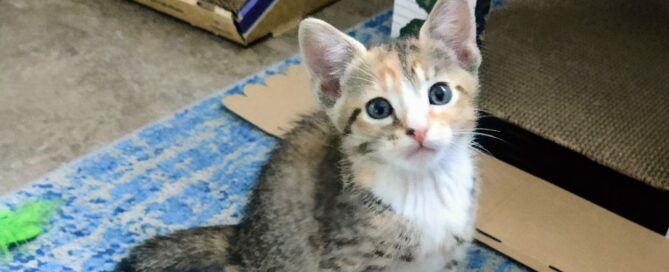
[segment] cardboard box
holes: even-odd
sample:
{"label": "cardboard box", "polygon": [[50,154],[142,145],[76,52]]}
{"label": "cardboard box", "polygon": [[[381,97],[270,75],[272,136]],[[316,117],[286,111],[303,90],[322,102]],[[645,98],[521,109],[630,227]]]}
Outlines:
{"label": "cardboard box", "polygon": [[[538,271],[558,271],[611,272],[646,271],[650,272],[669,271],[669,239],[655,233],[534,176],[487,155],[480,155],[479,166],[483,184],[477,223],[476,239]],[[264,85],[252,85],[245,88],[245,95],[226,96],[222,102],[229,109],[268,133],[280,137],[291,128],[293,120],[300,115],[317,109],[309,89],[308,74],[303,66],[297,65],[288,69],[286,74],[273,76],[267,79]]]}
{"label": "cardboard box", "polygon": [[306,15],[336,1],[337,0],[249,0],[237,15],[227,10],[207,2],[196,0],[133,0],[137,2],[187,22],[193,25],[243,45],[247,45],[268,35],[277,36],[295,27],[299,22]]}

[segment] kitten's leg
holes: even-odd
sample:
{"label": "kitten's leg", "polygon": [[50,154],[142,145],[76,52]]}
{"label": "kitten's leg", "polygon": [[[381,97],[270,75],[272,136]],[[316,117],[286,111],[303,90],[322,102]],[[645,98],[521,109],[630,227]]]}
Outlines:
{"label": "kitten's leg", "polygon": [[451,254],[448,259],[444,268],[444,271],[449,272],[453,272],[460,271],[464,262],[466,258],[466,254],[471,244],[470,242],[466,242],[453,249]]}
{"label": "kitten's leg", "polygon": [[360,258],[351,256],[346,258],[339,258],[335,260],[330,260],[322,262],[319,271],[324,272],[382,272],[389,271],[388,269],[390,268],[389,264],[383,261],[370,259],[366,258]]}
{"label": "kitten's leg", "polygon": [[203,272],[224,271],[229,272],[238,270],[229,251],[231,247],[231,240],[234,234],[234,226],[217,226],[215,227],[204,227],[182,230],[166,236],[155,237],[132,249],[127,257],[122,260],[115,268],[115,272],[157,272],[198,271]]}
{"label": "kitten's leg", "polygon": [[[320,263],[320,271],[332,271],[369,272],[394,272],[417,271],[427,271],[413,258],[414,254],[411,248],[404,247],[399,244],[395,244],[387,243],[387,246],[380,246],[375,243],[357,241],[349,239],[332,242],[332,244],[336,244],[335,248],[326,249]],[[432,271],[435,267],[440,268],[444,264],[442,261],[440,266],[432,266]],[[418,266],[418,270],[414,269]]]}
{"label": "kitten's leg", "polygon": [[360,251],[360,248],[353,246],[350,247],[340,248],[334,252],[326,253],[320,263],[320,267],[319,271],[326,272],[373,272],[388,271],[392,263],[391,259],[386,257],[367,253]]}

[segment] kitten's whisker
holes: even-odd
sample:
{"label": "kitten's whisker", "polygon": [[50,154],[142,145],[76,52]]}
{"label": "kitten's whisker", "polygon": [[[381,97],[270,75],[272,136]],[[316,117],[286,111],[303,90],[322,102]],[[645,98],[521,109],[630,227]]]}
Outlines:
{"label": "kitten's whisker", "polygon": [[373,85],[377,82],[373,80],[375,79],[372,79],[360,76],[355,76],[353,77],[352,78],[352,79],[356,79],[360,80],[365,83],[367,83],[371,85]]}
{"label": "kitten's whisker", "polygon": [[365,75],[369,76],[371,80],[378,80],[376,76],[368,69],[363,69],[366,68],[370,68],[368,67],[357,67],[357,70],[361,72]]}
{"label": "kitten's whisker", "polygon": [[472,146],[469,146],[476,152],[481,154],[492,155],[492,153],[481,145],[474,142]]}
{"label": "kitten's whisker", "polygon": [[501,131],[493,129],[485,128],[475,128],[474,131],[481,130],[488,131],[497,132],[501,132]]}
{"label": "kitten's whisker", "polygon": [[497,140],[504,143],[508,143],[506,141],[500,138],[493,135],[488,134],[480,132],[470,131],[464,131],[460,132],[456,131],[455,133],[454,131],[454,135],[460,135],[477,136],[481,136],[486,137]]}
{"label": "kitten's whisker", "polygon": [[[362,75],[356,74],[352,76],[352,79],[357,79],[367,83],[373,84],[376,83],[377,79],[373,75],[369,74],[364,74]],[[361,69],[359,69],[357,70],[363,71],[365,71]],[[369,72],[364,72],[367,73]]]}

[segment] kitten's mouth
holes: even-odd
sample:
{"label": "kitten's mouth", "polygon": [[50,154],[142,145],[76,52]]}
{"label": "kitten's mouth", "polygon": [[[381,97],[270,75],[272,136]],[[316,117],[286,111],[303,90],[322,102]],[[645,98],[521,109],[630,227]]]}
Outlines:
{"label": "kitten's mouth", "polygon": [[411,157],[422,156],[420,157],[425,156],[431,155],[437,151],[433,148],[422,145],[418,145],[414,150],[409,153],[408,157],[413,158]]}

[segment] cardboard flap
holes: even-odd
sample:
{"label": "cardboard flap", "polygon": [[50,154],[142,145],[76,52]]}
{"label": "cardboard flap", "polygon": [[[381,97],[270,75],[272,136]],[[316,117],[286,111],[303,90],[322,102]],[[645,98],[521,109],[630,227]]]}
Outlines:
{"label": "cardboard flap", "polygon": [[288,68],[284,74],[270,77],[266,79],[265,85],[251,85],[246,87],[244,91],[244,95],[233,95],[224,97],[222,102],[229,109],[248,121],[254,124],[266,132],[276,136],[280,137],[291,128],[291,122],[301,113],[313,112],[317,109],[310,91],[310,85],[305,67],[301,65],[295,65]]}
{"label": "cardboard flap", "polygon": [[239,43],[245,44],[245,40],[241,37],[237,31],[232,13],[216,6],[203,4],[196,0],[133,0],[137,2],[187,22],[195,26],[209,30],[218,35],[223,36]]}
{"label": "cardboard flap", "polygon": [[268,35],[277,36],[295,27],[300,20],[307,14],[315,11],[337,0],[268,0],[247,2],[236,19],[232,12],[213,4],[199,0],[132,0],[185,21],[193,25],[207,30],[243,45],[247,45]]}
{"label": "cardboard flap", "polygon": [[[588,272],[615,271],[669,271],[669,240],[664,237],[631,222],[562,189],[487,155],[480,155],[479,167],[483,183],[477,225],[479,232],[475,238],[538,271],[584,271]],[[244,95],[227,96],[222,103],[231,110],[270,134],[280,137],[291,128],[293,120],[301,114],[312,112],[317,108],[309,88],[307,72],[302,65],[290,67],[284,75],[278,75],[267,78],[266,85],[254,85],[246,87]]]}
{"label": "cardboard flap", "polygon": [[[484,183],[477,227],[498,240],[485,243],[497,248],[497,243],[502,244],[505,249],[511,249],[513,252],[502,251],[535,269],[549,271],[669,271],[669,240],[659,235],[560,188],[489,156],[482,156],[479,165],[481,176]],[[516,251],[522,255],[514,256]]]}

